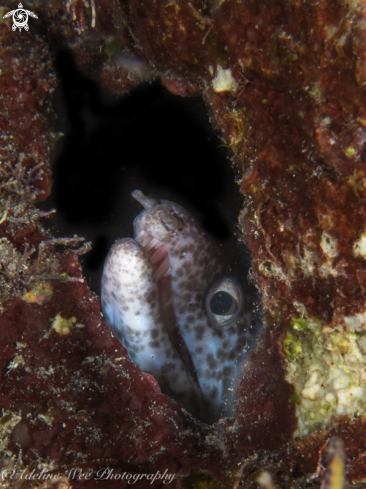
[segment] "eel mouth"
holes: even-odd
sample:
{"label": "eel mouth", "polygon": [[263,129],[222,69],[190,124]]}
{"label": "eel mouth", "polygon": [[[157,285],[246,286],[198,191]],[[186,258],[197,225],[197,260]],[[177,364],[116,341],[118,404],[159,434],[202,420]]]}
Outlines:
{"label": "eel mouth", "polygon": [[163,278],[169,277],[171,272],[170,265],[169,255],[168,251],[162,242],[157,239],[143,230],[141,230],[136,237],[135,240],[141,244],[147,253],[154,270],[155,274],[155,279],[157,283]]}
{"label": "eel mouth", "polygon": [[190,374],[196,383],[198,382],[195,368],[188,348],[181,334],[178,324],[174,308],[169,253],[163,242],[162,242],[142,229],[138,234],[135,239],[145,250],[149,258],[155,274],[155,279],[158,290],[158,297],[161,316],[166,330],[170,339],[177,351],[179,355],[183,360]]}
{"label": "eel mouth", "polygon": [[176,323],[176,319],[173,306],[172,295],[171,270],[168,250],[162,242],[142,229],[134,239],[143,247],[147,254],[155,274],[155,281],[157,285],[160,309],[161,315],[169,335],[171,335],[171,324],[172,322]]}

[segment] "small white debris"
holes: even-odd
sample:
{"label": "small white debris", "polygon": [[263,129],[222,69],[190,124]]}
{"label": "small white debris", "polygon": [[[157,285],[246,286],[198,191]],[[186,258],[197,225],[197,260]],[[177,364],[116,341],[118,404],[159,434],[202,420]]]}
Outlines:
{"label": "small white debris", "polygon": [[236,81],[233,77],[230,68],[224,69],[219,65],[217,65],[217,73],[215,77],[212,82],[213,88],[215,92],[225,92],[223,91],[235,92],[238,86]]}
{"label": "small white debris", "polygon": [[25,363],[23,356],[22,358],[22,355],[16,355],[8,365],[6,374],[4,375],[8,375],[10,372],[10,371],[26,364]]}
{"label": "small white debris", "polygon": [[54,319],[52,323],[51,329],[53,329],[59,334],[62,336],[67,336],[71,331],[78,319],[74,316],[69,319],[66,319],[62,317],[60,313],[58,313],[56,317]]}
{"label": "small white debris", "polygon": [[337,256],[338,255],[337,242],[332,236],[325,232],[323,232],[320,243],[321,248],[325,255],[329,258],[333,258]]}

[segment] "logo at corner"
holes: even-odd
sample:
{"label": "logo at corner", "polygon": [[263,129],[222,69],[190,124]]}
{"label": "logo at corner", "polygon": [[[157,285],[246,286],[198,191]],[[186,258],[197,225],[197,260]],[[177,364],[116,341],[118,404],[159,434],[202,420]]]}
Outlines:
{"label": "logo at corner", "polygon": [[23,5],[19,2],[18,9],[10,11],[3,16],[3,20],[12,16],[13,18],[13,23],[12,30],[14,31],[18,28],[20,32],[23,27],[27,32],[29,30],[28,21],[28,17],[30,16],[34,18],[38,19],[37,15],[30,11],[25,9],[23,9]]}

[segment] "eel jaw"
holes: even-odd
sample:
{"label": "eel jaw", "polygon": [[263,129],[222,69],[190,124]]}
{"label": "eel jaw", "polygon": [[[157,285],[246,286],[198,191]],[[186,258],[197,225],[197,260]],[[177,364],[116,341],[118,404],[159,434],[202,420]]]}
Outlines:
{"label": "eel jaw", "polygon": [[168,331],[170,330],[169,325],[174,318],[174,323],[176,321],[172,304],[172,291],[170,262],[168,250],[162,242],[142,229],[134,239],[143,247],[147,254],[155,274],[155,280],[158,290],[160,309],[163,321]]}
{"label": "eel jaw", "polygon": [[171,272],[170,265],[169,255],[167,250],[163,243],[143,230],[141,230],[136,237],[135,240],[141,244],[147,252],[155,273],[155,279],[157,283],[164,277],[169,277]]}
{"label": "eel jaw", "polygon": [[189,350],[182,337],[177,321],[174,308],[172,289],[171,273],[169,253],[166,247],[162,242],[145,231],[141,230],[134,239],[145,249],[155,273],[155,279],[158,289],[159,306],[162,319],[170,339],[190,374],[196,383],[198,382],[195,368]]}

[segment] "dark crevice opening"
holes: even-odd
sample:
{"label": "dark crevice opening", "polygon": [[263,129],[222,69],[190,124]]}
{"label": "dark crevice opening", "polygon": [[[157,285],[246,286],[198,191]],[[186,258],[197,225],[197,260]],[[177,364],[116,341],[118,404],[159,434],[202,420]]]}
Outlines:
{"label": "dark crevice opening", "polygon": [[92,251],[82,258],[84,273],[92,290],[99,294],[102,269],[105,257],[114,240],[133,235],[132,221],[142,208],[131,196],[133,189],[139,189],[155,198],[175,201],[190,210],[222,246],[229,259],[233,274],[244,281],[250,264],[250,255],[246,247],[238,242],[238,216],[244,202],[235,180],[239,175],[239,169],[231,165],[229,151],[212,128],[206,108],[201,98],[182,98],[169,93],[158,81],[143,84],[129,94],[119,97],[105,96],[96,84],[79,73],[69,52],[62,52],[57,55],[56,66],[60,80],[60,92],[58,96],[58,111],[61,115],[63,137],[59,144],[58,154],[54,163],[54,185],[52,195],[45,205],[55,207],[58,213],[51,218],[51,224],[59,236],[83,236],[93,244]]}

